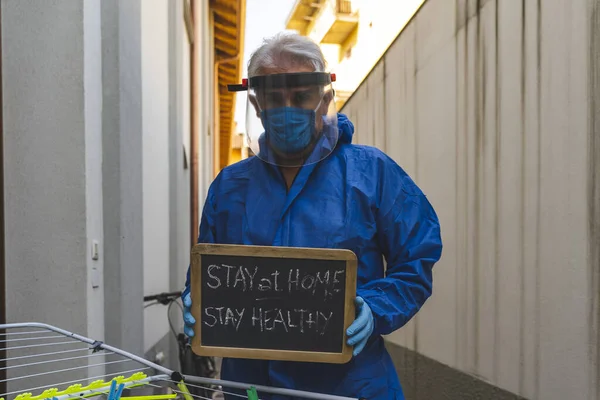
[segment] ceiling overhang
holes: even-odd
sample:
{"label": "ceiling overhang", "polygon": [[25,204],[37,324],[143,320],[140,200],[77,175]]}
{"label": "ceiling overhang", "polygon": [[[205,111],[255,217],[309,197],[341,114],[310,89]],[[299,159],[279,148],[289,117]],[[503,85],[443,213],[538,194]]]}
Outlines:
{"label": "ceiling overhang", "polygon": [[233,132],[236,94],[227,90],[227,85],[241,82],[245,25],[246,0],[210,0],[210,7],[213,17],[215,62],[218,96],[219,118],[219,132],[215,133],[219,135],[219,165],[221,169],[228,165],[231,144],[231,137]]}

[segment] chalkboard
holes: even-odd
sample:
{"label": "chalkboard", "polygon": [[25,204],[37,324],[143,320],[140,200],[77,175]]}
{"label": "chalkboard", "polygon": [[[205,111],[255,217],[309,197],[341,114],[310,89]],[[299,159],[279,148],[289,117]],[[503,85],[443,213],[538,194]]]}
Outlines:
{"label": "chalkboard", "polygon": [[332,363],[345,363],[351,359],[352,348],[347,345],[345,332],[355,317],[354,299],[356,294],[356,276],[357,262],[355,254],[348,250],[230,245],[199,244],[192,248],[191,278],[192,312],[196,320],[195,336],[192,340],[192,349],[198,355],[223,357]]}

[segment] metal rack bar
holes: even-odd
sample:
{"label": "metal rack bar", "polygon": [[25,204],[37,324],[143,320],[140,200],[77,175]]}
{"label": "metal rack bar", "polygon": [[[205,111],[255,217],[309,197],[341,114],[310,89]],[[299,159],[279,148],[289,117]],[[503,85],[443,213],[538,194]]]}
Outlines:
{"label": "metal rack bar", "polygon": [[[32,358],[43,356],[63,354],[68,351],[72,352],[85,350],[92,351],[92,355],[100,350],[124,357],[127,360],[112,361],[96,364],[87,364],[83,366],[55,370],[51,373],[58,373],[96,367],[122,362],[134,361],[146,367],[120,372],[119,374],[135,372],[152,369],[160,374],[153,377],[150,377],[139,383],[151,386],[161,381],[169,385],[176,385],[177,389],[169,387],[172,392],[183,394],[186,400],[199,399],[204,398],[187,392],[185,385],[204,389],[208,391],[219,392],[236,397],[241,395],[227,392],[222,388],[229,388],[243,390],[254,388],[261,393],[287,396],[313,400],[357,400],[355,398],[315,393],[297,390],[263,386],[249,383],[236,382],[217,379],[183,375],[178,372],[169,369],[128,352],[95,340],[43,323],[31,322],[27,323],[16,323],[0,325],[0,331],[14,329],[39,329],[43,331],[50,331],[86,344],[90,346],[89,348],[45,353],[38,355],[28,355],[6,359],[1,361]],[[93,379],[97,379],[116,375],[113,373],[95,377],[26,389],[31,391]],[[24,379],[35,376],[45,375],[50,373],[37,373],[8,379],[13,380]],[[36,366],[53,362],[51,361],[34,362],[27,364],[20,364],[20,366]],[[36,345],[8,347],[8,350],[20,348],[42,347],[44,343]],[[76,397],[86,396],[90,393],[78,393],[76,395],[63,397],[59,396],[58,400]],[[59,358],[53,361],[64,361],[73,360],[86,357],[69,357],[65,358]],[[31,339],[50,339],[60,338],[60,336],[39,336]],[[77,342],[58,342],[45,345],[58,345]],[[14,391],[3,395],[13,395],[24,391]],[[106,392],[108,388],[99,388],[98,393]],[[33,335],[39,332],[28,332]],[[132,382],[129,387],[136,386]]]}

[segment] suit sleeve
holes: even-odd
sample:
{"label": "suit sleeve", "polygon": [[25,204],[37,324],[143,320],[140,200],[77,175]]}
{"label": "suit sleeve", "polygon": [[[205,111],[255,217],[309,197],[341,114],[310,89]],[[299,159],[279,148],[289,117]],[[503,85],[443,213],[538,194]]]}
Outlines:
{"label": "suit sleeve", "polygon": [[[197,243],[215,243],[216,241],[215,219],[216,211],[216,206],[214,192],[214,185],[211,185],[204,205],[200,224],[199,235]],[[190,291],[190,266],[188,266],[186,277],[185,287],[181,297],[185,297]]]}
{"label": "suit sleeve", "polygon": [[357,290],[357,295],[362,296],[373,312],[375,326],[373,335],[386,335],[404,326],[419,310],[432,293],[432,268],[441,257],[442,245],[439,221],[434,209],[421,191],[398,165],[390,159],[379,179],[380,195],[377,219],[377,231],[380,247],[387,263],[387,267],[384,278],[371,281]]}

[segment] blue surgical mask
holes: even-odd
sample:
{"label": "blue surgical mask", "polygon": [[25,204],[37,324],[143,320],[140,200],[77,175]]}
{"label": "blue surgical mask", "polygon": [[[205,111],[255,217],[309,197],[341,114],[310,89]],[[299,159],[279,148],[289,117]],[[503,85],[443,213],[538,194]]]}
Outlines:
{"label": "blue surgical mask", "polygon": [[261,111],[261,118],[269,143],[276,149],[281,152],[291,154],[298,153],[305,149],[310,143],[314,135],[316,128],[315,124],[316,114],[315,110],[310,110],[293,107],[280,107]]}

